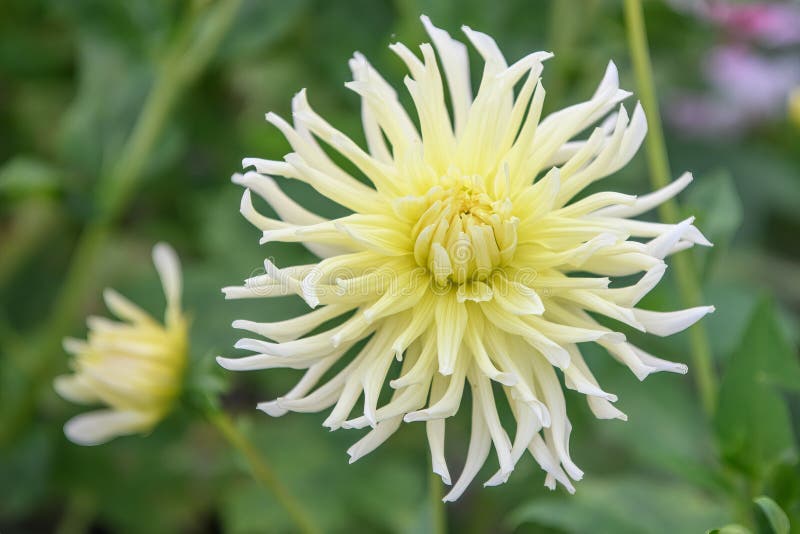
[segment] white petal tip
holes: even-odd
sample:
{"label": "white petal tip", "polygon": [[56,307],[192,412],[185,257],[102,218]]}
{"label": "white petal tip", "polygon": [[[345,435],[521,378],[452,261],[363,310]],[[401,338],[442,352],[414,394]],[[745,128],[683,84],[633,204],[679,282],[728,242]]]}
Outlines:
{"label": "white petal tip", "polygon": [[226,300],[233,299],[232,293],[233,294],[235,290],[240,289],[235,286],[231,286],[229,287],[225,287],[220,290],[223,294]]}
{"label": "white petal tip", "polygon": [[445,466],[441,466],[437,465],[433,467],[433,472],[439,476],[444,484],[450,486],[451,484],[451,478],[448,470]]}
{"label": "white petal tip", "polygon": [[84,446],[94,446],[101,445],[109,441],[112,437],[100,440],[90,435],[86,435],[77,425],[73,424],[73,419],[66,423],[63,428],[64,433],[68,440],[77,445]]}
{"label": "white petal tip", "polygon": [[499,471],[483,484],[483,487],[493,487],[505,484],[508,480],[513,469],[509,470],[501,470]]}
{"label": "white petal tip", "polygon": [[500,373],[493,377],[495,381],[506,386],[512,386],[516,385],[519,381],[516,374],[507,372],[502,372],[504,373]]}
{"label": "white petal tip", "polygon": [[227,370],[234,371],[241,370],[241,366],[238,362],[238,358],[228,358],[221,356],[217,356],[215,359],[218,365]]}
{"label": "white petal tip", "polygon": [[492,487],[500,485],[504,482],[503,481],[499,475],[499,473],[497,473],[490,479],[486,481],[483,485],[485,487]]}
{"label": "white petal tip", "polygon": [[649,375],[658,371],[658,369],[654,367],[642,364],[634,369],[632,371],[636,378],[642,383]]}
{"label": "white petal tip", "polygon": [[280,404],[281,399],[279,398],[272,401],[264,402],[257,404],[257,409],[272,417],[279,417],[286,414],[288,410],[282,407]]}
{"label": "white petal tip", "polygon": [[402,420],[407,423],[415,422],[425,420],[427,419],[429,414],[426,410],[419,410],[421,411],[412,412],[405,414]]}

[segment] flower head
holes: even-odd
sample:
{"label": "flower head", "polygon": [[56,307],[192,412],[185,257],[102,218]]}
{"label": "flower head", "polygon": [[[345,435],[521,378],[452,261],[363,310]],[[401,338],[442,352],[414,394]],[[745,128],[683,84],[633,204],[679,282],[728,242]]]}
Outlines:
{"label": "flower head", "polygon": [[139,307],[112,289],[106,289],[103,296],[107,306],[122,322],[118,322],[101,317],[88,317],[87,322],[90,331],[86,341],[68,338],[64,340],[65,350],[75,356],[71,363],[74,373],[57,377],[54,383],[55,390],[67,400],[84,404],[103,403],[109,408],[78,415],[67,422],[64,428],[66,436],[73,442],[83,445],[101,444],[117,436],[150,431],[167,413],[180,390],[187,352],[187,322],[181,310],[181,291],[182,279],[178,257],[170,246],[160,243],[153,248],[153,260],[161,280],[167,302],[164,325],[160,323]]}
{"label": "flower head", "polygon": [[[624,336],[594,319],[597,314],[662,337],[684,329],[713,309],[706,307],[666,313],[639,309],[635,305],[665,274],[664,256],[707,241],[689,219],[674,225],[633,220],[682,190],[692,180],[688,173],[662,190],[640,197],[605,191],[575,199],[584,188],[620,169],[634,156],[646,132],[645,116],[638,104],[630,117],[620,102],[630,95],[619,88],[616,67],[611,63],[592,99],[540,118],[545,93],[539,77],[549,53],[533,52],[509,66],[492,38],[465,26],[464,33],[485,61],[481,83],[473,98],[466,46],[422,18],[434,46],[421,44],[421,58],[400,43],[390,46],[411,71],[405,82],[416,109],[416,121],[409,116],[392,88],[359,53],[349,62],[355,79],[346,86],[360,95],[367,151],[313,112],[303,90],[293,99],[293,125],[271,113],[266,118],[283,132],[294,150],[280,161],[248,158],[243,166],[255,169],[232,178],[246,188],[240,209],[245,217],[264,232],[262,242],[301,242],[322,259],[317,263],[280,268],[267,259],[264,274],[248,279],[243,286],[223,289],[229,299],[299,294],[315,311],[274,324],[239,320],[233,326],[270,339],[243,338],[235,346],[256,353],[247,357],[217,359],[226,369],[251,370],[284,367],[307,370],[298,384],[281,398],[258,405],[270,415],[331,409],[324,426],[372,429],[348,451],[352,462],[377,448],[404,422],[425,421],[435,471],[448,485],[451,480],[444,454],[445,420],[458,411],[467,382],[472,394],[472,425],[466,465],[446,500],[457,499],[495,448],[500,470],[486,484],[502,484],[527,450],[547,473],[546,486],[562,483],[570,492],[582,473],[568,455],[570,430],[558,370],[567,387],[583,393],[597,418],[626,418],[613,404],[617,397],[601,389],[580,354],[579,343],[597,342],[641,379],[655,371],[687,372],[684,365],[661,360],[628,343]],[[353,213],[332,221],[310,212],[285,195],[270,175],[301,180]],[[503,392],[516,421],[512,440],[498,415],[494,390]],[[370,186],[333,162],[319,142],[350,161]],[[264,198],[282,220],[261,215],[252,204],[251,191]],[[612,287],[610,278],[645,273],[630,287]],[[587,139],[573,138],[600,120]],[[363,396],[363,414],[351,414]],[[391,399],[382,403],[381,392],[392,389]],[[337,326],[323,326],[339,317]]]}

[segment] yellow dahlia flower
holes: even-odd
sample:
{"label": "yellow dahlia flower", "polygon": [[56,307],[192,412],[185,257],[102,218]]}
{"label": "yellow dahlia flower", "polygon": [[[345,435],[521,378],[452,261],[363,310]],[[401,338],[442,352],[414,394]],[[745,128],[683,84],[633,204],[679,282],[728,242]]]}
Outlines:
{"label": "yellow dahlia flower", "polygon": [[[303,90],[293,100],[293,125],[270,112],[266,118],[286,136],[293,150],[280,161],[248,158],[242,164],[251,170],[232,179],[246,188],[241,205],[242,215],[264,232],[262,242],[301,242],[322,259],[317,263],[279,268],[267,259],[264,274],[223,290],[228,298],[270,297],[297,294],[316,310],[299,317],[275,323],[236,321],[233,326],[272,340],[242,338],[235,346],[256,354],[235,359],[219,358],[220,365],[236,371],[284,367],[307,370],[291,392],[258,408],[275,417],[290,411],[315,412],[333,407],[324,425],[330,428],[372,428],[349,452],[352,462],[372,451],[405,422],[425,421],[434,469],[448,485],[451,480],[444,453],[445,420],[458,412],[466,382],[472,393],[472,425],[466,465],[445,501],[458,499],[494,448],[500,468],[487,485],[503,483],[527,450],[545,471],[548,488],[559,482],[570,491],[583,474],[569,456],[570,424],[557,371],[562,373],[565,386],[585,394],[596,417],[626,419],[612,404],[617,398],[601,389],[581,355],[579,343],[596,342],[642,379],[656,371],[686,372],[685,365],[661,360],[628,343],[625,336],[597,322],[600,314],[645,332],[666,336],[684,329],[714,309],[709,306],[674,312],[643,311],[635,305],[663,277],[666,255],[698,244],[710,245],[689,219],[676,225],[633,220],[682,190],[692,179],[688,173],[664,189],[639,197],[604,191],[575,199],[587,186],[617,171],[633,157],[645,135],[647,122],[638,104],[631,117],[619,103],[631,94],[619,88],[616,67],[611,63],[594,95],[587,101],[540,118],[545,92],[539,78],[547,52],[531,53],[509,66],[493,38],[464,26],[463,31],[485,62],[478,92],[473,98],[466,46],[421,17],[434,46],[421,44],[421,58],[400,43],[389,46],[411,71],[404,81],[416,109],[416,121],[405,111],[393,89],[358,52],[349,63],[355,79],[345,85],[361,97],[366,150],[312,111]],[[308,211],[285,195],[270,175],[300,180],[353,213],[332,221]],[[503,391],[516,421],[513,441],[499,418],[494,391]],[[251,190],[264,199],[282,220],[259,214],[251,202]],[[351,163],[358,177],[332,161],[320,141]],[[630,287],[613,287],[610,278],[645,273]],[[390,376],[391,400],[378,402]],[[586,140],[573,138],[600,120]],[[363,396],[363,414],[350,415]],[[334,327],[322,327],[334,318],[344,318]]]}
{"label": "yellow dahlia flower", "polygon": [[181,310],[181,293],[182,279],[179,261],[175,251],[168,245],[160,243],[153,248],[153,261],[161,280],[166,298],[165,324],[161,325],[145,311],[112,289],[106,289],[103,296],[107,306],[122,322],[113,321],[102,317],[88,317],[87,322],[90,331],[86,341],[69,338],[64,340],[65,350],[75,356],[71,363],[74,374],[57,377],[54,383],[55,390],[67,400],[84,404],[103,403],[109,408],[81,414],[69,420],[64,427],[65,434],[72,441],[81,445],[97,445],[121,435],[150,431],[169,411],[180,389],[187,355],[187,322]]}

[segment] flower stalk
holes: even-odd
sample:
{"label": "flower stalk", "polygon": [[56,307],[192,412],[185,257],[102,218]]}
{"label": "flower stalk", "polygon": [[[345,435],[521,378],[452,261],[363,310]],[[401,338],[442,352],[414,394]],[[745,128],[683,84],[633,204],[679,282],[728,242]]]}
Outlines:
{"label": "flower stalk", "polygon": [[[628,42],[639,95],[649,126],[649,134],[645,141],[650,180],[654,188],[661,188],[669,183],[672,175],[670,170],[662,124],[657,101],[652,67],[650,57],[642,5],[640,0],[625,0],[624,9]],[[690,339],[692,366],[702,405],[707,415],[713,415],[716,404],[718,386],[714,372],[712,355],[707,332],[703,323],[697,323],[688,330]],[[699,305],[702,301],[702,292],[698,280],[698,276],[690,255],[676,255],[673,260],[680,295],[684,305],[691,307]],[[659,215],[664,222],[673,223],[680,220],[679,206],[673,198],[659,205]]]}
{"label": "flower stalk", "polygon": [[250,472],[255,479],[272,493],[291,518],[301,532],[309,534],[319,532],[308,514],[279,479],[272,468],[249,440],[236,426],[228,414],[217,409],[207,409],[205,413],[206,417],[219,431],[230,445],[235,449],[246,459]]}

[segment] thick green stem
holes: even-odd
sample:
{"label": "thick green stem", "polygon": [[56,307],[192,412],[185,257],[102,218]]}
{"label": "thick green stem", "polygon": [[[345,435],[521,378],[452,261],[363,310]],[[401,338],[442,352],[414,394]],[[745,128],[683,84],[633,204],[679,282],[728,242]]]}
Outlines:
{"label": "thick green stem", "polygon": [[[661,119],[659,112],[648,45],[642,6],[640,0],[625,0],[624,7],[629,46],[637,83],[638,92],[649,126],[649,134],[646,141],[646,151],[651,181],[654,188],[664,187],[670,182],[671,176]],[[693,373],[695,377],[704,410],[709,416],[713,414],[716,405],[717,385],[708,335],[702,323],[698,323],[689,329]],[[672,260],[682,301],[689,307],[701,305],[703,300],[699,281],[691,256],[687,254],[679,254]],[[667,222],[677,222],[681,215],[676,201],[671,200],[662,204],[659,209],[660,217]]]}
{"label": "thick green stem", "polygon": [[61,340],[73,326],[82,301],[95,275],[95,262],[112,232],[113,224],[124,208],[139,185],[151,153],[179,96],[202,72],[230,26],[241,0],[225,0],[204,8],[188,18],[164,56],[153,85],[132,132],[110,172],[98,181],[97,198],[98,214],[83,230],[50,315],[39,332],[41,342],[32,345],[24,375],[18,378],[19,387],[2,393],[2,404],[7,412],[0,421],[0,445],[8,442],[33,411],[39,390],[52,378],[53,371],[63,367],[54,363],[60,354],[59,347]]}
{"label": "thick green stem", "polygon": [[433,534],[445,534],[447,531],[447,519],[445,505],[443,501],[442,487],[442,483],[438,475],[431,470],[429,476],[429,491],[431,511],[431,527],[430,532]]}
{"label": "thick green stem", "polygon": [[310,517],[276,475],[271,467],[244,434],[239,431],[229,416],[224,412],[214,409],[209,409],[206,413],[207,418],[216,427],[229,443],[246,459],[252,475],[255,479],[271,492],[290,517],[300,531],[307,533],[314,533],[319,532]]}

